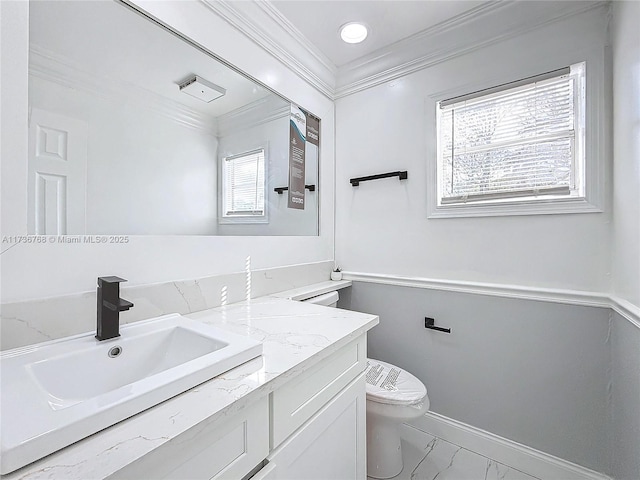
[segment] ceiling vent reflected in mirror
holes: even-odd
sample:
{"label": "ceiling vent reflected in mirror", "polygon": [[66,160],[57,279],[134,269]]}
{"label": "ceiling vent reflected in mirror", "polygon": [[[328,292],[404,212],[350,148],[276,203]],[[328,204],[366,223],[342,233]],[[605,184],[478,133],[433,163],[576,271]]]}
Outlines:
{"label": "ceiling vent reflected in mirror", "polygon": [[226,95],[226,89],[210,82],[196,75],[194,75],[179,84],[180,91],[200,100],[209,103],[216,99]]}

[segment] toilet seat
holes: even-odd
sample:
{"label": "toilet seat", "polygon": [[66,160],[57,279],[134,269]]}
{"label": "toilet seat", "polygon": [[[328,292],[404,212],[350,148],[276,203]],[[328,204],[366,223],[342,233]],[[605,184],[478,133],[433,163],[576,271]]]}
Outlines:
{"label": "toilet seat", "polygon": [[369,358],[367,361],[367,367],[365,375],[366,381],[366,397],[368,401],[391,405],[415,405],[423,402],[427,394],[426,387],[420,380],[410,373],[392,364]]}

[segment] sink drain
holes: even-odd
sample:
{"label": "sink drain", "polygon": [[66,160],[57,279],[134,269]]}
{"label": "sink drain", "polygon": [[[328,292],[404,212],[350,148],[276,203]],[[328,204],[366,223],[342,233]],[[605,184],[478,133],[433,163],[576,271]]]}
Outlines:
{"label": "sink drain", "polygon": [[122,353],[122,348],[119,346],[114,346],[109,350],[108,355],[109,357],[114,358],[118,356]]}

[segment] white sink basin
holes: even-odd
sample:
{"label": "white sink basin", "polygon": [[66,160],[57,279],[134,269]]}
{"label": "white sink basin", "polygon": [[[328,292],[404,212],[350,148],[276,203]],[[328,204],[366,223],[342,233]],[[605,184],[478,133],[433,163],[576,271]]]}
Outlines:
{"label": "white sink basin", "polygon": [[170,398],[262,354],[262,343],[174,314],[121,327],[121,337],[99,342],[92,333],[6,351],[0,355],[2,403],[1,454],[1,473],[6,474],[68,445]]}

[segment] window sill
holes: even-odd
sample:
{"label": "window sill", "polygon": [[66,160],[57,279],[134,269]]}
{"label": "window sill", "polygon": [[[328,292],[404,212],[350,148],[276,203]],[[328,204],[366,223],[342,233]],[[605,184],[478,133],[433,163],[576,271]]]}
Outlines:
{"label": "window sill", "polygon": [[551,199],[510,202],[504,202],[489,204],[470,204],[438,206],[429,210],[428,219],[447,218],[481,217],[504,216],[537,215],[560,214],[589,213],[602,213],[602,209],[590,203],[584,198],[573,198],[569,199]]}
{"label": "window sill", "polygon": [[248,216],[246,217],[234,217],[220,218],[218,222],[219,225],[231,225],[254,224],[268,224],[269,222],[267,218],[263,216],[259,217],[254,217]]}

